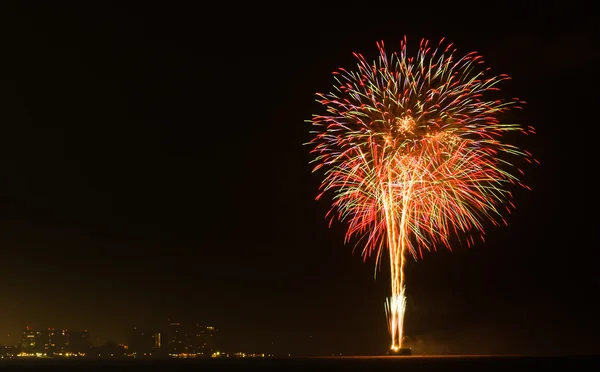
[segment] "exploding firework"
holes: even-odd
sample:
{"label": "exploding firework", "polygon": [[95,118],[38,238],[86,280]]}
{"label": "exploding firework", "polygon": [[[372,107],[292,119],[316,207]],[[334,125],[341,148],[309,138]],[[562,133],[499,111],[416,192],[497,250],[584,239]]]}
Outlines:
{"label": "exploding firework", "polygon": [[354,54],[358,61],[356,70],[340,69],[334,73],[336,83],[334,92],[317,95],[317,101],[326,107],[326,114],[313,116],[311,122],[314,126],[311,152],[315,154],[315,172],[324,166],[325,172],[317,200],[327,191],[333,191],[332,207],[327,216],[347,222],[346,242],[355,236],[361,245],[363,257],[375,256],[376,268],[380,266],[386,247],[391,271],[391,295],[385,303],[392,349],[402,348],[404,314],[406,307],[404,268],[409,254],[416,260],[423,252],[441,246],[451,249],[450,239],[472,246],[477,235],[483,239],[485,221],[490,221],[495,225],[505,221],[502,213],[512,209],[510,185],[518,185],[529,188],[519,180],[520,170],[506,159],[510,156],[522,157],[530,162],[535,161],[529,153],[503,141],[507,132],[534,133],[533,127],[501,123],[497,115],[524,102],[516,98],[505,100],[488,98],[500,82],[510,78],[505,75],[486,77],[489,70],[481,67],[483,61],[475,51],[458,58],[452,44],[446,45],[442,39],[436,48],[423,39],[415,56],[408,57],[405,37],[398,53],[386,54],[383,42],[377,44],[379,51],[379,59],[369,64],[361,54]]}

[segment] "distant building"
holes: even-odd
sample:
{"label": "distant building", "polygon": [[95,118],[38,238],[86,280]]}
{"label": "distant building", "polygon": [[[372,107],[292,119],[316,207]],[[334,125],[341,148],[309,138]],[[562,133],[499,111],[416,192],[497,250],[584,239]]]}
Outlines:
{"label": "distant building", "polygon": [[89,332],[87,330],[83,331],[65,331],[65,352],[72,354],[85,355],[89,352],[91,345]]}
{"label": "distant building", "polygon": [[65,351],[65,347],[67,340],[67,332],[64,330],[56,330],[53,328],[49,328],[46,330],[41,332],[41,340],[43,344],[44,353],[48,356],[55,356],[62,355]]}
{"label": "distant building", "polygon": [[67,354],[77,354],[84,355],[89,349],[90,344],[89,339],[89,334],[87,331],[79,332],[75,332],[63,330],[57,330],[53,328],[49,328],[42,330],[37,330],[27,326],[22,333],[21,344],[21,350],[24,355],[47,356],[59,356]]}
{"label": "distant building", "polygon": [[182,329],[180,322],[170,318],[168,321],[167,328],[165,334],[165,349],[167,353],[172,356],[178,355],[187,352],[187,335],[184,329]]}
{"label": "distant building", "polygon": [[149,329],[142,329],[134,328],[131,333],[128,348],[128,355],[136,357],[142,357],[159,356],[163,354],[162,334],[160,331]]}
{"label": "distant building", "polygon": [[0,346],[0,359],[9,358],[13,358],[17,355],[19,351],[19,347],[11,346]]}
{"label": "distant building", "polygon": [[199,324],[184,324],[170,320],[168,321],[168,331],[165,336],[168,354],[173,357],[210,357],[216,348],[216,337],[217,329],[213,326],[207,326]]}
{"label": "distant building", "polygon": [[156,329],[147,328],[143,329],[133,328],[129,342],[128,355],[139,357],[147,357],[151,356],[183,358],[210,357],[216,349],[216,337],[217,329],[212,326],[206,326],[192,323],[188,324],[169,318],[163,326]]}
{"label": "distant building", "polygon": [[42,334],[39,330],[35,330],[28,326],[27,326],[25,330],[22,332],[21,345],[23,353],[30,354],[35,354],[44,352],[44,343],[42,338]]}
{"label": "distant building", "polygon": [[197,355],[207,357],[211,356],[217,349],[218,339],[217,334],[218,330],[213,326],[209,326],[201,325],[197,324],[195,328],[195,335],[194,350]]}

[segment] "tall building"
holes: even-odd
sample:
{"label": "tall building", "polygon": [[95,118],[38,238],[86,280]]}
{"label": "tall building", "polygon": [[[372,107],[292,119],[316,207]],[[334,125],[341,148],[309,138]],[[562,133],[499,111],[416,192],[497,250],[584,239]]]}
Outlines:
{"label": "tall building", "polygon": [[217,334],[218,330],[213,326],[208,326],[196,324],[195,328],[194,341],[194,352],[200,356],[204,356],[209,357],[217,350],[218,340]]}
{"label": "tall building", "polygon": [[158,356],[162,355],[163,347],[163,339],[162,332],[150,329],[140,329],[136,327],[132,331],[129,342],[128,353],[136,357],[141,357]]}
{"label": "tall building", "polygon": [[217,329],[213,326],[209,326],[198,324],[192,324],[180,323],[176,321],[168,320],[168,329],[165,334],[166,350],[171,357],[210,357],[216,348],[216,337]]}
{"label": "tall building", "polygon": [[55,356],[60,355],[65,352],[65,346],[67,342],[67,333],[63,330],[56,330],[53,328],[49,328],[42,330],[36,330],[31,327],[27,326],[24,332],[23,330],[21,343],[22,351],[26,354],[41,354],[45,356]]}
{"label": "tall building", "polygon": [[35,330],[28,326],[22,333],[22,337],[21,341],[22,351],[27,354],[31,354],[42,353],[44,350],[44,344],[41,332]]}
{"label": "tall building", "polygon": [[165,350],[169,355],[173,356],[185,353],[187,353],[187,335],[185,331],[182,327],[180,322],[170,318],[168,320],[167,327],[164,338]]}
{"label": "tall building", "polygon": [[43,344],[44,353],[48,356],[52,356],[61,355],[65,352],[65,347],[67,340],[67,332],[64,330],[56,330],[53,328],[49,328],[41,333],[41,340]]}
{"label": "tall building", "polygon": [[170,317],[167,322],[155,329],[149,328],[134,328],[130,336],[128,354],[137,357],[172,357],[183,358],[210,357],[216,348],[216,337],[217,330],[215,327],[189,323],[182,323]]}

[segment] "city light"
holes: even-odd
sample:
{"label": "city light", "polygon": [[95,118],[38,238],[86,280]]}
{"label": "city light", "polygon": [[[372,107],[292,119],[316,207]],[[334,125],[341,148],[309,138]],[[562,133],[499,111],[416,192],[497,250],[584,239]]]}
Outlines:
{"label": "city light", "polygon": [[261,358],[274,357],[274,353],[260,353],[239,351],[229,352],[217,349],[219,340],[217,327],[191,323],[176,322],[169,320],[162,325],[157,325],[152,328],[133,328],[128,343],[113,343],[109,342],[100,346],[92,346],[89,331],[71,331],[64,329],[47,328],[39,329],[27,325],[23,331],[17,345],[0,346],[0,359],[17,359],[38,358],[51,359],[112,358],[129,358],[133,359],[156,358],[182,359],[197,358]]}

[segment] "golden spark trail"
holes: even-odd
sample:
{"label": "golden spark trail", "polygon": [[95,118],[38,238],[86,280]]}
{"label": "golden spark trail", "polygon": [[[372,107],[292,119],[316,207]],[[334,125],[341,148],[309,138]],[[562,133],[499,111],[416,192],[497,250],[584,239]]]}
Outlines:
{"label": "golden spark trail", "polygon": [[[386,167],[387,171],[387,191],[384,198],[384,206],[388,237],[388,248],[390,259],[391,283],[391,294],[386,303],[386,310],[390,335],[392,339],[391,350],[397,350],[402,348],[404,316],[406,308],[405,282],[404,271],[407,250],[409,243],[408,223],[412,196],[412,190],[415,183],[412,178],[416,174],[415,169],[417,162],[408,157],[403,157],[404,162],[397,162],[404,165],[396,168],[391,166]],[[395,196],[399,187],[401,195],[400,204]],[[402,207],[400,213],[397,212],[398,206]],[[396,221],[399,215],[401,220]]]}

